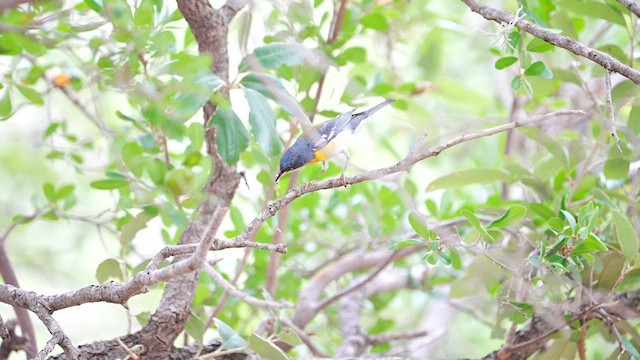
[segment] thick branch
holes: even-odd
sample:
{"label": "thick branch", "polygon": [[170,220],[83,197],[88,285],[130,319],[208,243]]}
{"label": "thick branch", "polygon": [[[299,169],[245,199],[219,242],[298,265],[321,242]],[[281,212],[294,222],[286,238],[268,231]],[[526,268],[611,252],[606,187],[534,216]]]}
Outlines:
{"label": "thick branch", "polygon": [[[518,28],[525,31],[530,34],[547,42],[570,51],[575,54],[588,59],[600,65],[604,68],[609,71],[618,73],[626,77],[635,83],[640,85],[640,73],[605,53],[588,47],[572,38],[558,34],[554,32],[540,27],[520,18],[513,24]],[[472,11],[478,13],[486,19],[501,23],[511,23],[515,18],[513,14],[485,5],[476,0],[462,0]]]}
{"label": "thick branch", "polygon": [[[554,316],[535,315],[527,325],[516,333],[514,340],[509,344],[504,345],[498,350],[488,355],[483,359],[505,359],[522,360],[527,359],[542,348],[550,337],[567,326],[571,322],[579,319],[585,322],[593,319],[602,318],[602,314],[622,320],[640,317],[640,290],[618,294],[610,301],[606,301],[608,293],[601,293],[583,297],[583,302],[576,304],[580,311],[569,312],[565,314],[554,314]],[[547,306],[547,308],[572,308],[564,306]],[[569,319],[569,321],[558,323],[558,319]]]}

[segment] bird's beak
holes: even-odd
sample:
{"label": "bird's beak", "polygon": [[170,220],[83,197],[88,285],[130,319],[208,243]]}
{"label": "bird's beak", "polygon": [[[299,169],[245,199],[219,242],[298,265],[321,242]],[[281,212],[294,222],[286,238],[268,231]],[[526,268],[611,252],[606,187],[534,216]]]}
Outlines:
{"label": "bird's beak", "polygon": [[284,174],[283,172],[279,172],[279,173],[276,178],[275,181],[277,183],[280,177]]}

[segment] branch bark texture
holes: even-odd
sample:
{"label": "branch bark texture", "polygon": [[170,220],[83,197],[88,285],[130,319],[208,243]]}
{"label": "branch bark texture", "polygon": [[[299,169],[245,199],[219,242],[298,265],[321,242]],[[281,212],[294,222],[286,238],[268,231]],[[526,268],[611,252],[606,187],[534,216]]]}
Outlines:
{"label": "branch bark texture", "polygon": [[513,14],[486,5],[476,0],[462,0],[472,11],[477,13],[486,19],[499,23],[504,23],[508,24],[514,22],[514,26],[534,36],[554,45],[565,49],[577,55],[590,60],[600,65],[608,71],[619,73],[636,84],[640,84],[640,72],[622,63],[606,53],[590,48],[570,37],[561,35],[533,24],[523,19],[519,19],[514,21],[515,17]]}

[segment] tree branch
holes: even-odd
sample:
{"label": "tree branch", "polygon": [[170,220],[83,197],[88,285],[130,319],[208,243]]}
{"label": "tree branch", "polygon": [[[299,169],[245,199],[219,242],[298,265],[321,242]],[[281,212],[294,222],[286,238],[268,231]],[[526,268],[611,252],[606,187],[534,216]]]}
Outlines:
{"label": "tree branch", "polygon": [[[527,359],[536,352],[542,349],[548,338],[578,319],[586,322],[593,319],[600,319],[604,317],[608,319],[612,317],[622,320],[640,317],[640,290],[617,294],[611,301],[604,301],[610,295],[607,291],[583,297],[581,300],[571,299],[561,306],[546,306],[546,308],[566,309],[579,308],[580,310],[563,314],[554,314],[550,316],[543,314],[534,315],[529,323],[524,327],[516,332],[513,342],[504,345],[499,349],[484,357],[484,359],[502,359],[523,360]],[[567,321],[563,321],[558,324],[558,319],[570,319]]]}
{"label": "tree branch", "polygon": [[243,292],[224,279],[222,275],[217,272],[211,265],[205,263],[204,266],[205,271],[212,279],[229,293],[250,305],[265,308],[278,309],[292,308],[293,304],[286,302],[278,302],[259,299],[251,296]]}
{"label": "tree branch", "polygon": [[639,5],[633,0],[617,0],[618,2],[624,6],[638,17],[640,17],[640,5]]}
{"label": "tree branch", "polygon": [[558,34],[546,29],[540,27],[522,19],[516,20],[513,14],[485,5],[476,0],[462,0],[472,11],[477,13],[486,19],[500,23],[509,23],[513,22],[516,27],[530,34],[547,42],[570,51],[570,52],[588,59],[600,65],[607,70],[621,74],[636,84],[640,84],[640,73],[605,53],[588,47],[572,38]]}
{"label": "tree branch", "polygon": [[433,149],[420,151],[421,142],[416,143],[406,157],[392,166],[369,171],[352,177],[329,179],[325,181],[308,183],[291,190],[281,198],[271,203],[255,218],[249,223],[242,233],[232,240],[237,241],[244,241],[253,237],[257,232],[264,221],[274,216],[280,210],[302,195],[318,191],[337,188],[379,178],[404,171],[416,163],[431,157],[437,156],[442,152],[452,147],[478,138],[490,136],[509,130],[524,126],[534,125],[534,124],[563,116],[581,116],[586,114],[582,111],[578,110],[555,111],[547,114],[534,116],[527,120],[510,122],[499,126],[463,135],[453,139],[448,142]]}

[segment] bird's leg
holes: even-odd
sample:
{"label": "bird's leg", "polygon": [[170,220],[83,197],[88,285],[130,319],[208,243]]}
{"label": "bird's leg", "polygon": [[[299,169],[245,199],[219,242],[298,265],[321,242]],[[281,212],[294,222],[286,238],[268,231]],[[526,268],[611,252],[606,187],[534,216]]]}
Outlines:
{"label": "bird's leg", "polygon": [[344,187],[347,187],[345,178],[345,174],[349,164],[350,160],[350,154],[348,153],[349,152],[345,150],[341,152],[344,155],[346,159],[344,167],[341,174],[340,178],[342,182]]}
{"label": "bird's leg", "polygon": [[322,168],[321,172],[314,177],[311,181],[312,182],[314,182],[327,171],[328,167],[328,163],[326,161],[322,161]]}

